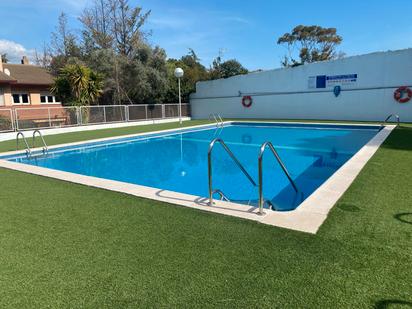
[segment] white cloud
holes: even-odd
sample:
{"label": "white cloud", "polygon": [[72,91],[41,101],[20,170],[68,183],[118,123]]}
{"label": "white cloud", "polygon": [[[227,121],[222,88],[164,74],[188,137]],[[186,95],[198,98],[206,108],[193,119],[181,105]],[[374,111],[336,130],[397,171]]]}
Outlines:
{"label": "white cloud", "polygon": [[169,8],[162,10],[153,10],[151,15],[145,28],[152,30],[152,39],[161,46],[166,49],[168,56],[174,58],[179,58],[188,52],[188,48],[193,48],[199,57],[204,65],[209,66],[221,49],[228,49],[229,45],[226,39],[234,34],[239,33],[246,27],[253,27],[252,21],[239,14],[223,10],[215,10],[201,9],[200,13],[190,9]]}
{"label": "white cloud", "polygon": [[[60,7],[63,5],[69,6],[73,9],[77,10],[81,10],[85,8],[89,1],[90,2],[92,1],[84,0],[55,0],[50,2],[53,3]],[[50,1],[48,0],[45,2],[47,3]]]}
{"label": "white cloud", "polygon": [[247,19],[237,16],[226,16],[222,17],[222,20],[230,22],[233,22],[247,25],[251,25],[251,22]]}
{"label": "white cloud", "polygon": [[7,54],[7,59],[8,57],[9,62],[14,63],[20,62],[20,61],[23,56],[27,56],[33,63],[35,51],[32,49],[28,49],[26,48],[22,45],[16,42],[7,40],[0,39],[0,54]]}
{"label": "white cloud", "polygon": [[171,29],[169,28],[176,29],[180,29],[186,27],[188,23],[183,19],[175,17],[164,17],[162,18],[149,18],[148,20],[149,28],[150,26],[153,28],[158,29],[162,29],[166,28]]}

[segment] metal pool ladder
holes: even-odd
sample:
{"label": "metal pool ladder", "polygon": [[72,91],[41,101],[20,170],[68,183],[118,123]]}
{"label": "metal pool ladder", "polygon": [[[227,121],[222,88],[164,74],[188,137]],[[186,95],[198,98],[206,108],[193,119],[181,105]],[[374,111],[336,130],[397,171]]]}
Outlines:
{"label": "metal pool ladder", "polygon": [[209,119],[211,122],[212,118],[215,120],[217,128],[218,127],[220,126],[223,127],[224,122],[220,114],[216,113],[213,113],[209,114]]}
{"label": "metal pool ladder", "polygon": [[31,150],[28,143],[26,138],[23,132],[22,131],[18,131],[16,137],[16,150],[19,150],[19,137],[21,136],[24,142],[26,147],[25,151],[27,156],[31,156]]}
{"label": "metal pool ladder", "polygon": [[39,135],[43,145],[42,151],[43,149],[43,153],[48,153],[48,147],[45,141],[41,132],[39,131],[41,130],[36,129],[33,133],[33,142],[32,144],[34,149],[35,147],[35,136],[37,132],[38,134]]}
{"label": "metal pool ladder", "polygon": [[252,185],[256,187],[256,183],[240,162],[233,153],[224,142],[221,138],[216,138],[209,143],[208,157],[208,173],[209,195],[209,204],[213,206],[213,196],[215,193],[220,195],[221,200],[229,201],[229,200],[220,189],[213,189],[212,164],[212,152],[214,147],[216,143],[220,143],[225,151],[226,151],[239,168],[252,184]]}
{"label": "metal pool ladder", "polygon": [[295,191],[297,193],[299,192],[298,188],[291,176],[272,143],[270,141],[266,141],[261,145],[258,160],[259,190],[259,209],[258,214],[262,215],[264,214],[263,209],[265,202],[269,203],[271,205],[271,201],[265,201],[263,195],[263,156],[266,149],[269,148],[287,177]]}
{"label": "metal pool ladder", "polygon": [[390,115],[385,119],[381,125],[382,128],[392,117],[395,117],[397,121],[397,126],[401,125],[400,124],[400,119],[399,115],[395,114],[392,114]]}

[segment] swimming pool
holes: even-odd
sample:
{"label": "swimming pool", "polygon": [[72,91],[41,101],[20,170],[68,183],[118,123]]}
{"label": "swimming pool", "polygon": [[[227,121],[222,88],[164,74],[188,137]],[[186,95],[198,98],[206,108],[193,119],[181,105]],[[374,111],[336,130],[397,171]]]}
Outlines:
{"label": "swimming pool", "polygon": [[[257,184],[258,180],[258,155],[262,143],[271,140],[300,192],[295,191],[273,156],[266,154],[263,163],[263,196],[273,204],[275,210],[282,211],[292,210],[296,208],[380,131],[380,126],[339,125],[231,122],[220,128],[209,126],[169,132],[114,139],[51,149],[45,156],[40,152],[35,153],[30,157],[23,155],[14,155],[1,158],[10,161],[78,174],[101,178],[204,197],[208,197],[208,168],[207,155],[210,142],[216,138],[222,139]],[[213,151],[213,186],[220,189],[231,202],[255,206],[258,202],[258,187],[251,183],[220,145],[216,145]]]}

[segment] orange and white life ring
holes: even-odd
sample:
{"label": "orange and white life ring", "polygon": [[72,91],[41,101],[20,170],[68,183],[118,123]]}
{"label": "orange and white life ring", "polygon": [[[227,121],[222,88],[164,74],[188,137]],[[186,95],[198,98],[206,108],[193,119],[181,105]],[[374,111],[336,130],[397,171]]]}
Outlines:
{"label": "orange and white life ring", "polygon": [[252,97],[248,95],[249,96],[243,96],[242,101],[242,105],[246,108],[250,108],[253,102]]}
{"label": "orange and white life ring", "polygon": [[412,96],[412,91],[409,87],[405,86],[400,86],[394,93],[394,98],[397,102],[401,103],[405,103],[411,100]]}

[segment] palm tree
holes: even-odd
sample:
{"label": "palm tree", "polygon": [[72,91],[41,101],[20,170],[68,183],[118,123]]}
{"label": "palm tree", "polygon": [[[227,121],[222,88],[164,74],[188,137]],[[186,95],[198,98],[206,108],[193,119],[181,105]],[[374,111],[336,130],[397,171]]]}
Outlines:
{"label": "palm tree", "polygon": [[57,96],[59,96],[64,104],[80,106],[93,104],[99,98],[103,92],[103,79],[102,75],[94,72],[88,67],[78,64],[69,64],[62,68],[51,89],[52,92]]}

